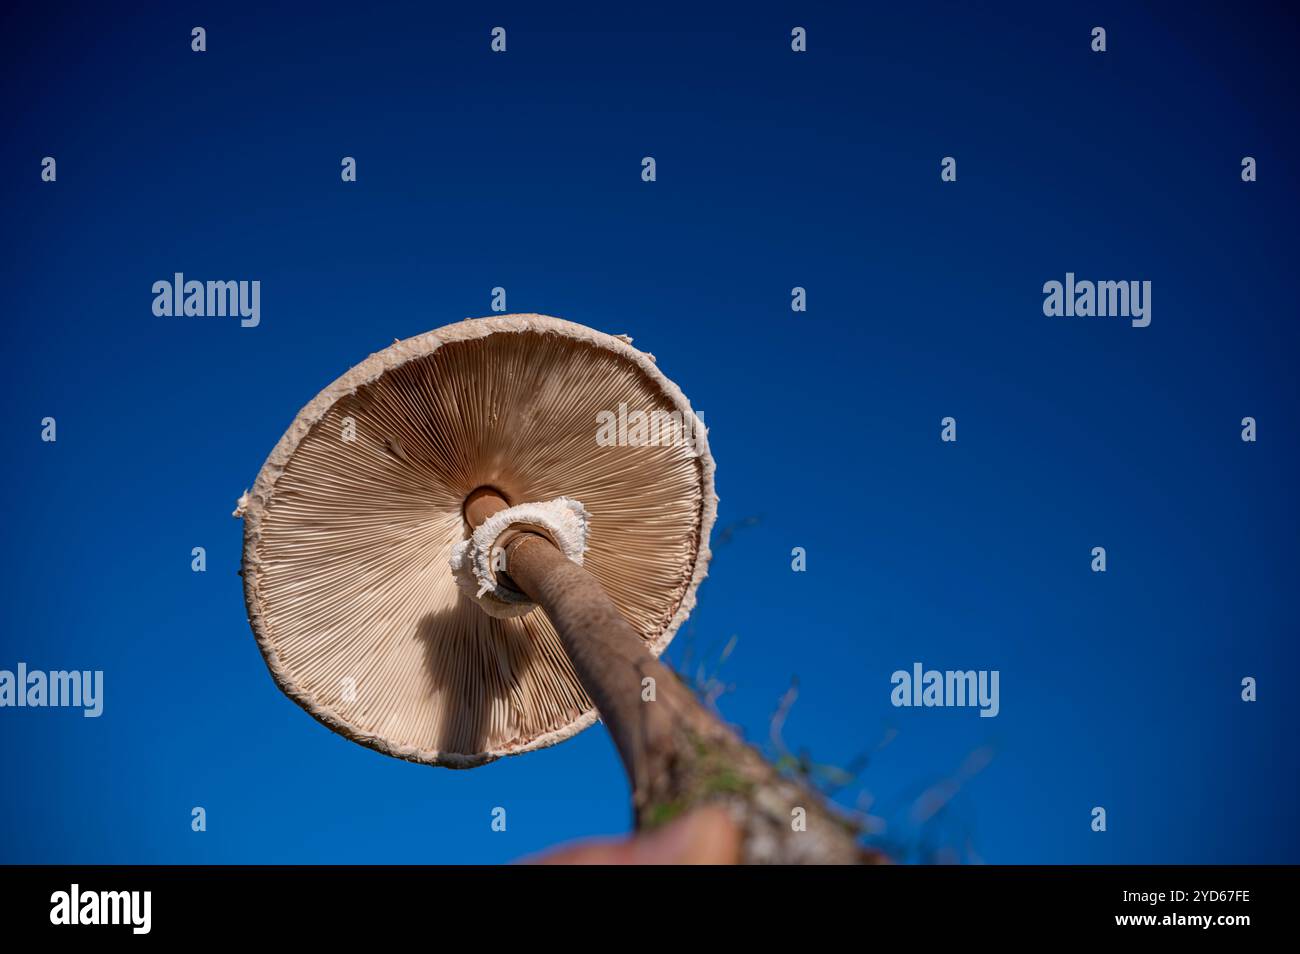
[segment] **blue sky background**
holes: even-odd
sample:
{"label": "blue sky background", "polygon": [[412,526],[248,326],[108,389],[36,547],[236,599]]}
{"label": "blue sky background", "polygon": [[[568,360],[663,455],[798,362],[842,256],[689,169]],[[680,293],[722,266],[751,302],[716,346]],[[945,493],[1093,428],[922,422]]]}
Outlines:
{"label": "blue sky background", "polygon": [[[489,311],[490,289],[505,286],[510,310],[549,313],[636,338],[704,414],[718,465],[720,526],[757,517],[720,547],[692,621],[701,650],[737,635],[724,713],[756,738],[793,674],[802,687],[786,736],[820,761],[844,762],[896,729],[862,778],[899,836],[915,846],[933,838],[988,862],[1297,862],[1296,516],[1295,15],[1264,4],[953,4],[592,7],[236,4],[94,5],[8,3],[0,16],[4,273],[0,301],[4,617],[0,667],[104,669],[105,712],[0,709],[0,862],[496,862],[629,825],[626,781],[603,728],[550,749],[460,773],[394,761],[328,732],[275,689],[247,625],[238,575],[242,526],[229,512],[296,411],[339,373],[394,340]],[[893,709],[889,675],[912,664],[1001,671],[1001,715],[981,720],[974,709]],[[1043,317],[1041,285],[1069,270],[1083,278],[1152,280],[1152,323]],[[153,317],[151,285],[178,270],[193,278],[261,280],[262,323]],[[941,833],[917,834],[905,806],[985,746],[997,756],[951,803]],[[508,54],[489,53],[489,29],[508,28]],[[791,26],[808,28],[809,53],[790,53]],[[958,182],[939,182],[940,157],[957,157]],[[1107,547],[1109,572],[1090,573],[1090,549]],[[943,416],[958,418],[958,443],[939,442]],[[1259,679],[1259,702],[1240,701],[1241,677]],[[208,28],[208,53],[190,52],[192,26]],[[359,182],[339,181],[343,155],[357,157]],[[793,285],[808,288],[808,313],[790,312]],[[1240,181],[1242,156],[1258,158],[1259,182]],[[208,572],[190,572],[191,547],[207,547]],[[808,572],[790,572],[791,547],[808,549]],[[1258,443],[1239,440],[1244,415],[1259,420]],[[39,181],[44,155],[58,158],[58,182]],[[1095,25],[1108,28],[1108,53],[1088,49]],[[58,443],[40,442],[44,416],[58,418]],[[657,158],[658,182],[640,181],[644,155]],[[496,805],[508,808],[508,832],[489,830]],[[194,805],[208,810],[208,831],[189,830]],[[1108,832],[1089,830],[1096,805],[1108,809]]]}

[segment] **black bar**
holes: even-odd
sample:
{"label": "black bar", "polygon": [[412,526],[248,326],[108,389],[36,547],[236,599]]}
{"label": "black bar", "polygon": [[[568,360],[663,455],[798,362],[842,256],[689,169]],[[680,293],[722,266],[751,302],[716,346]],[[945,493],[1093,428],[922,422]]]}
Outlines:
{"label": "black bar", "polygon": [[[371,938],[382,921],[397,929],[490,930],[485,938],[538,927],[537,918],[585,919],[614,911],[645,911],[638,930],[659,931],[674,910],[698,915],[722,929],[733,920],[809,932],[809,941],[838,924],[856,924],[862,931],[921,930],[925,938],[958,934],[974,940],[1051,934],[1104,934],[1183,939],[1196,935],[1229,941],[1244,931],[1286,929],[1295,867],[1178,866],[948,867],[886,866],[863,868],[656,868],[237,866],[0,866],[0,921],[7,936],[70,933],[92,942],[114,935],[204,941],[226,938],[337,941],[353,936]],[[115,924],[52,923],[71,920],[75,884],[78,915],[119,921]],[[145,891],[148,895],[148,929],[145,933]]]}

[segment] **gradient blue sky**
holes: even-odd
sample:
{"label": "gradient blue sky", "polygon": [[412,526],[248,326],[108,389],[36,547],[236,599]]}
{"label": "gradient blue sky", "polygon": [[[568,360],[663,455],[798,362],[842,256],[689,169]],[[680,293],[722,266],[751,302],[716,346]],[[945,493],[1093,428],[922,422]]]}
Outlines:
{"label": "gradient blue sky", "polygon": [[[0,667],[104,669],[105,713],[0,709],[0,862],[497,862],[586,835],[628,830],[627,783],[601,727],[552,749],[458,773],[394,761],[330,733],[278,692],[244,618],[234,503],[299,407],[348,367],[394,340],[488,311],[491,287],[505,286],[510,310],[546,312],[635,338],[703,411],[718,464],[720,526],[757,517],[718,549],[693,622],[701,649],[737,635],[724,713],[757,738],[792,674],[802,685],[786,736],[821,761],[843,761],[897,729],[862,778],[903,839],[917,845],[905,806],[984,745],[998,754],[953,803],[939,840],[989,862],[1297,862],[1296,504],[1296,22],[1267,4],[778,4],[594,7],[229,4],[92,5],[8,3],[0,14],[4,270],[0,402],[6,616],[0,635]],[[1152,280],[1153,324],[1043,317],[1041,285],[1069,270],[1083,278]],[[1001,713],[891,707],[889,675],[912,664],[1001,671]],[[178,270],[196,278],[261,280],[262,323],[153,317],[151,285]],[[809,29],[809,53],[789,52],[791,26]],[[508,28],[509,53],[488,52],[494,25]],[[808,288],[809,312],[790,312],[791,286]],[[359,182],[339,182],[343,155],[358,158]],[[1259,703],[1240,702],[1240,679],[1259,679]],[[939,182],[939,160],[957,157],[958,183]],[[958,418],[958,443],[938,441],[944,415]],[[190,572],[191,547],[207,547],[208,573]],[[1239,180],[1243,155],[1258,158],[1259,182]],[[193,25],[208,28],[208,53],[190,52]],[[1258,418],[1259,442],[1238,439],[1244,415]],[[1108,573],[1088,570],[1095,545],[1108,548]],[[808,549],[808,572],[790,572],[791,547]],[[58,182],[39,181],[44,155],[58,158]],[[1095,25],[1108,28],[1108,53],[1088,49]],[[658,182],[639,180],[643,155],[657,157]],[[39,441],[44,416],[58,418],[57,444]],[[193,805],[207,808],[208,832],[190,832]],[[1088,827],[1094,805],[1108,809],[1107,833]],[[496,805],[508,808],[508,832],[489,830]]]}

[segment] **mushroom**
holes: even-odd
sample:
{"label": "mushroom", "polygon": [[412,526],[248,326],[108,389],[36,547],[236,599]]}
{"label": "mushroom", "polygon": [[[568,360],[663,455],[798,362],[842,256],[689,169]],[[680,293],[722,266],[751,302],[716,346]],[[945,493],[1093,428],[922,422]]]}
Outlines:
{"label": "mushroom", "polygon": [[[706,433],[683,394],[632,341],[544,315],[513,315],[464,321],[391,345],[345,373],[303,409],[277,444],[235,514],[244,518],[243,578],[249,618],[268,667],[281,689],[322,723],[351,739],[402,759],[462,769],[558,743],[603,718],[629,773],[637,825],[656,826],[699,804],[721,803],[744,834],[744,861],[862,860],[855,841],[815,794],[780,775],[709,713],[658,659],[690,612],[707,567],[717,500]],[[808,831],[791,833],[794,810],[805,812]]]}

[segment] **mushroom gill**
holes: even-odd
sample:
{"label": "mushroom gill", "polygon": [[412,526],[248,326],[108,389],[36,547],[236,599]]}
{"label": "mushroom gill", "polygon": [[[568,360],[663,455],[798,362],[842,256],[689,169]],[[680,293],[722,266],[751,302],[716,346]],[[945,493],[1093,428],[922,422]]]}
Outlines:
{"label": "mushroom gill", "polygon": [[[663,651],[686,612],[708,556],[700,547],[712,518],[712,477],[708,454],[690,439],[634,431],[646,419],[682,421],[690,406],[644,355],[616,339],[556,319],[514,316],[465,322],[394,345],[344,376],[303,411],[263,470],[249,502],[245,560],[246,592],[259,643],[280,686],[318,718],[357,741],[412,760],[464,767],[560,741],[594,722],[595,713],[548,618],[540,609],[510,620],[489,617],[458,589],[447,567],[450,550],[467,535],[465,499],[478,488],[492,487],[513,504],[567,496],[581,501],[592,515],[585,564],[654,654]],[[610,418],[633,427],[599,433]]]}

